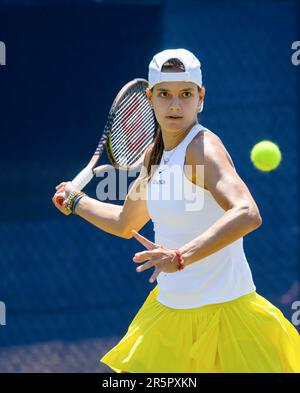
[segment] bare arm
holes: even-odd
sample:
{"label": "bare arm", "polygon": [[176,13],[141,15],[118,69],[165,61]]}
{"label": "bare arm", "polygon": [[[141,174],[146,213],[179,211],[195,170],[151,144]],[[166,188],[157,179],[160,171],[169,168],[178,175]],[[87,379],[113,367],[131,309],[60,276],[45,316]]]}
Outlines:
{"label": "bare arm", "polygon": [[[209,190],[216,201],[225,211],[224,215],[215,223],[203,233],[179,249],[182,253],[187,265],[205,257],[217,251],[233,242],[259,227],[262,222],[258,208],[247,187],[237,173],[233,165],[232,161],[222,143],[214,134],[205,134],[202,138],[198,138],[190,150],[189,163],[193,164],[204,165],[204,184],[206,189]],[[203,181],[196,179],[198,185],[203,186]],[[202,157],[200,152],[203,152]]]}
{"label": "bare arm", "polygon": [[[77,204],[75,212],[78,215],[99,228],[109,233],[128,239],[132,237],[131,229],[136,229],[137,231],[143,227],[150,219],[147,208],[147,203],[145,193],[145,189],[142,185],[142,170],[140,174],[131,187],[122,206],[101,201],[87,197],[82,198]],[[150,149],[148,148],[144,156],[143,164],[145,167],[150,155]],[[139,192],[140,198],[136,197]]]}

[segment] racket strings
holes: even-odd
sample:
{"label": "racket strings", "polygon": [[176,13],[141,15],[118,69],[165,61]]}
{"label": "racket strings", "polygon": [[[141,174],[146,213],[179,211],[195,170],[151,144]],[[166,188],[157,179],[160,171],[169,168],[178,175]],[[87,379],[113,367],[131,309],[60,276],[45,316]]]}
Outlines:
{"label": "racket strings", "polygon": [[146,149],[152,141],[153,138],[148,138],[142,143],[141,143],[137,150],[136,150],[134,155],[132,152],[128,153],[128,150],[125,150],[116,154],[115,157],[116,160],[119,164],[124,166],[131,165],[137,160]]}
{"label": "racket strings", "polygon": [[120,160],[120,165],[127,166],[129,166],[136,162],[144,152],[148,146],[149,146],[152,141],[152,140],[150,137],[141,147],[139,150],[139,152],[134,155],[132,155],[129,157],[125,157],[121,159]]}
{"label": "racket strings", "polygon": [[152,141],[156,128],[156,123],[154,115],[150,107],[145,93],[144,86],[135,86],[123,99],[117,107],[115,112],[114,119],[110,132],[111,149],[115,160],[119,165],[127,166],[137,161]]}
{"label": "racket strings", "polygon": [[149,146],[152,141],[152,138],[148,138],[148,140],[140,146],[139,150],[136,154],[128,156],[125,155],[127,154],[120,156],[120,158],[116,161],[122,166],[129,166],[136,162],[144,152],[148,146]]}
{"label": "racket strings", "polygon": [[[122,153],[129,143],[131,149],[134,149],[134,145],[136,141],[142,137],[141,139],[145,139],[145,135],[147,137],[150,129],[150,134],[152,134],[151,129],[152,129],[153,119],[152,120],[153,113],[142,113],[143,118],[141,120],[141,115],[137,115],[132,117],[131,121],[126,124],[125,130],[121,127],[121,131],[114,134],[112,134],[112,148],[114,151],[118,151]],[[118,125],[114,125],[114,129],[118,129]],[[126,132],[130,128],[130,133]]]}
{"label": "racket strings", "polygon": [[136,134],[134,138],[130,141],[130,149],[126,146],[126,142],[120,146],[122,147],[117,149],[113,151],[116,161],[120,163],[124,164],[128,163],[129,165],[133,163],[144,151],[147,146],[152,142],[153,138],[153,133],[154,129],[151,124],[147,127],[143,128],[143,132],[148,134],[146,138],[143,136],[141,139],[139,134]]}
{"label": "racket strings", "polygon": [[[117,109],[114,116],[114,125],[119,126],[120,121],[126,122],[134,115],[133,117],[139,116],[144,108],[148,107],[150,110],[150,107],[146,98],[145,93],[141,91],[138,91],[124,97],[124,98]],[[134,106],[138,106],[138,110],[135,110]]]}
{"label": "racket strings", "polygon": [[[116,134],[119,135],[119,128],[124,129],[130,129],[132,134],[135,130],[133,126],[137,124],[140,121],[145,119],[144,117],[148,114],[151,115],[152,113],[151,109],[149,108],[149,104],[146,102],[141,103],[143,104],[139,104],[139,109],[132,113],[132,109],[131,109],[126,112],[118,112],[116,115],[111,132],[112,135],[114,135],[114,131],[117,130]],[[123,136],[125,135],[124,131],[123,133],[122,132]],[[147,109],[149,109],[149,112],[147,113]]]}

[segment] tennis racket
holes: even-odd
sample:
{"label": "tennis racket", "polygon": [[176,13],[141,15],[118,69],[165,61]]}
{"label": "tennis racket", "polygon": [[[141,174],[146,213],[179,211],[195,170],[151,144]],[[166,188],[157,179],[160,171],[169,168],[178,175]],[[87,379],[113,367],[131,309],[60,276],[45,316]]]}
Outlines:
{"label": "tennis racket", "polygon": [[[108,157],[112,165],[118,169],[131,169],[137,167],[142,164],[142,156],[148,146],[152,143],[155,133],[157,127],[157,123],[152,109],[149,104],[145,91],[148,86],[148,81],[144,79],[138,78],[127,83],[118,93],[112,104],[104,130],[97,147],[88,165],[71,181],[78,190],[82,190],[91,180],[100,168],[104,169],[107,165],[95,167],[106,147]],[[65,192],[57,193],[55,198],[57,203],[62,206],[65,198]]]}

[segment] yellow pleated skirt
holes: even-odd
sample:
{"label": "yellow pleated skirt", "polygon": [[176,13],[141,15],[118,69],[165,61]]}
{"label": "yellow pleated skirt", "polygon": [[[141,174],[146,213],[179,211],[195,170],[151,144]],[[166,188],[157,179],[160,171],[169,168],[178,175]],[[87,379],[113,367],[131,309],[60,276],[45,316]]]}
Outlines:
{"label": "yellow pleated skirt", "polygon": [[280,310],[255,291],[231,301],[187,309],[176,309],[165,306],[157,301],[157,297],[159,289],[157,284],[150,293],[130,324],[126,333],[116,346],[103,356],[100,360],[117,373],[124,371],[132,373],[212,373],[240,373],[283,373],[300,372],[300,336],[296,329],[284,316]]}

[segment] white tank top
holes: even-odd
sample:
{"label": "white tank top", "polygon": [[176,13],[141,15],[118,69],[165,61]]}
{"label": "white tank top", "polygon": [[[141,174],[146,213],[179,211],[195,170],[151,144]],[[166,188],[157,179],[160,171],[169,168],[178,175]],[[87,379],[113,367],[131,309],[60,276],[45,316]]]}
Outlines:
{"label": "white tank top", "polygon": [[[183,171],[184,165],[186,148],[197,134],[207,129],[197,123],[173,150],[165,151],[159,166],[147,186],[147,204],[149,215],[154,223],[155,242],[167,248],[175,249],[180,247],[201,234],[219,219],[225,212],[214,199],[210,192],[188,180]],[[186,309],[232,300],[256,290],[248,263],[243,250],[243,237],[207,257],[189,264],[185,268],[174,273],[160,273],[157,278],[157,284],[159,289],[157,301],[169,307]],[[163,165],[163,157],[166,158],[167,153],[169,160],[167,164]]]}

